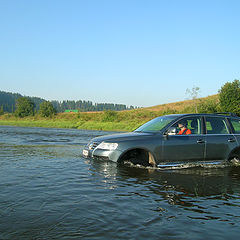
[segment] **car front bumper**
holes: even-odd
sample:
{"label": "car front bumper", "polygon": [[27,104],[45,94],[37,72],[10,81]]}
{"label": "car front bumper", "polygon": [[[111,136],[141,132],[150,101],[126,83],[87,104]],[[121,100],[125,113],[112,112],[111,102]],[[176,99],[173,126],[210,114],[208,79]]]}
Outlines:
{"label": "car front bumper", "polygon": [[115,149],[117,150],[106,150],[95,148],[97,149],[91,150],[86,147],[85,147],[82,152],[84,157],[87,158],[93,159],[106,160],[111,160],[109,161],[117,162],[122,153],[122,151]]}

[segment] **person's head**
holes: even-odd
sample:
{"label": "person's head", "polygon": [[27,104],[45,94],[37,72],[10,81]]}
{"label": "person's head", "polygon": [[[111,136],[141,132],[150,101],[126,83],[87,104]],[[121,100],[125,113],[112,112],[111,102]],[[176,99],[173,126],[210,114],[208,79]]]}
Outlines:
{"label": "person's head", "polygon": [[182,128],[186,128],[186,124],[187,125],[185,121],[181,121],[178,123],[178,127],[181,129]]}

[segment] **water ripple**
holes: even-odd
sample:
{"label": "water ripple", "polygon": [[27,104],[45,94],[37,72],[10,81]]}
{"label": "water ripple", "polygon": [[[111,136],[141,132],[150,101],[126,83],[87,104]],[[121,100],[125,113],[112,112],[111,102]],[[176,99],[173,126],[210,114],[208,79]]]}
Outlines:
{"label": "water ripple", "polygon": [[81,157],[81,151],[90,138],[102,134],[108,134],[102,132],[73,130],[6,127],[0,127],[0,239],[179,239],[232,239],[239,236],[240,213],[240,168],[228,166],[223,168],[207,169],[201,168],[161,171],[150,169],[134,168],[127,166],[119,166],[115,163],[87,160]]}

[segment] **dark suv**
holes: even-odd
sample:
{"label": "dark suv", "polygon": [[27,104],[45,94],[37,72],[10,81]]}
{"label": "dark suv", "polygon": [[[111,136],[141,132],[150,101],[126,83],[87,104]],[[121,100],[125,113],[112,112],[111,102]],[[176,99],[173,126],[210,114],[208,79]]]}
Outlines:
{"label": "dark suv", "polygon": [[[83,151],[83,156],[89,158],[109,160],[121,163],[127,161],[137,164],[148,166],[160,167],[175,166],[186,164],[202,164],[206,163],[215,164],[233,160],[238,162],[240,158],[240,118],[233,114],[229,113],[218,113],[214,114],[177,114],[158,117],[137,128],[134,132],[109,135],[93,138],[86,146]],[[188,130],[188,134],[184,133],[179,135],[181,124],[184,124]]]}

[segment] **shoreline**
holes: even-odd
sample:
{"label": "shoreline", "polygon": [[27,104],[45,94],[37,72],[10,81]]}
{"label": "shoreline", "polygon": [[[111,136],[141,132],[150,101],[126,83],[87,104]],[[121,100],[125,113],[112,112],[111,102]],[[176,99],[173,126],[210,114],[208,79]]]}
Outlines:
{"label": "shoreline", "polygon": [[27,127],[33,127],[56,128],[68,128],[73,129],[92,130],[115,131],[132,131],[134,130],[144,123],[155,117],[159,116],[158,112],[153,114],[150,112],[146,111],[129,111],[121,112],[105,111],[107,112],[89,113],[78,113],[74,114],[64,113],[59,113],[51,117],[46,118],[39,115],[30,116],[22,118],[17,117],[13,114],[7,113],[0,116],[0,125],[14,126]]}
{"label": "shoreline", "polygon": [[30,127],[51,128],[61,128],[66,129],[66,128],[70,129],[89,130],[111,131],[132,131],[142,124],[136,124],[136,122],[122,122],[124,121],[118,122],[110,122],[88,121],[80,121],[76,122],[70,121],[61,121],[52,119],[42,120],[28,120],[24,119],[10,120],[6,120],[0,119],[0,125],[3,126],[7,126],[26,127]]}

